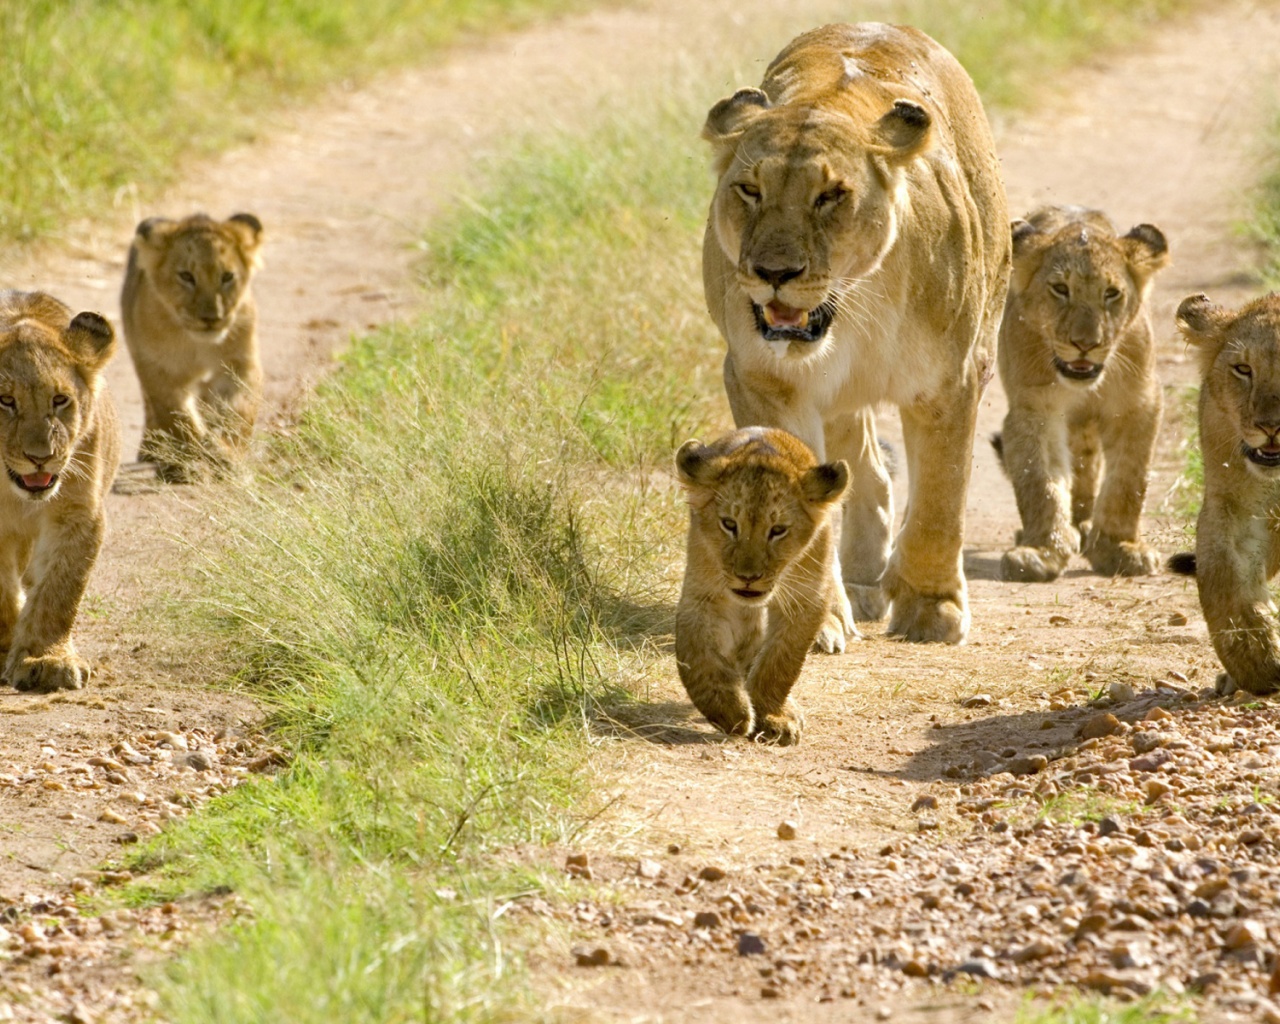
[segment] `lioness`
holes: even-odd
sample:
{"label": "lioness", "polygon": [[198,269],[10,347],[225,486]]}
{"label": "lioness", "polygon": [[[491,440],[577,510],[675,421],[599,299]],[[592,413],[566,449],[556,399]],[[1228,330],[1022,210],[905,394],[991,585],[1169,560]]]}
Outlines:
{"label": "lioness", "polygon": [[756,427],[738,430],[708,446],[689,440],[676,452],[677,477],[687,490],[690,509],[687,567],[677,611],[675,643],[679,674],[692,701],[713,725],[727,733],[751,736],[785,745],[799,742],[803,716],[789,696],[811,647],[833,604],[847,600],[833,572],[837,510],[849,477],[846,463],[819,464],[805,444],[784,431]]}
{"label": "lioness", "polygon": [[1205,295],[1189,296],[1177,308],[1177,321],[1185,340],[1197,348],[1200,364],[1199,428],[1206,491],[1197,524],[1194,564],[1179,556],[1170,568],[1195,572],[1203,612],[1216,652],[1236,687],[1261,695],[1280,689],[1280,629],[1266,581],[1280,570],[1280,294],[1272,293],[1233,311],[1213,304]]}
{"label": "lioness", "polygon": [[[709,310],[728,344],[723,376],[735,423],[783,427],[810,445],[819,460],[846,459],[853,475],[835,571],[841,571],[857,618],[876,619],[891,602],[890,632],[913,641],[963,641],[970,618],[961,559],[965,499],[979,396],[994,370],[995,339],[1008,281],[1010,248],[1006,202],[991,134],[979,99],[966,72],[944,49],[916,29],[871,23],[822,27],[794,39],[768,66],[761,89],[743,88],[711,108],[704,129],[719,177],[704,238],[704,287]],[[901,409],[909,477],[909,505],[890,557],[891,490],[876,438],[873,405],[892,401]],[[843,650],[843,635],[819,643]]]}
{"label": "lioness", "polygon": [[104,385],[103,370],[116,348],[111,324],[95,312],[75,314],[49,294],[0,291],[0,450],[8,482],[0,487],[0,653],[3,657],[2,681],[21,690],[79,689],[90,677],[90,664],[76,654],[70,632],[105,530],[104,503],[118,465],[121,440],[115,408]]}
{"label": "lioness", "polygon": [[[1149,467],[1162,412],[1161,388],[1155,374],[1154,340],[1146,300],[1153,275],[1170,261],[1165,236],[1154,226],[1142,223],[1120,238],[1102,212],[1074,207],[1048,207],[1012,224],[1013,271],[999,339],[999,373],[1009,404],[1001,435],[993,439],[1014,488],[1022,523],[1016,543],[1002,558],[1004,578],[1023,581],[1052,581],[1063,571],[1072,553],[1081,549],[1095,570],[1106,575],[1145,575],[1158,570],[1159,555],[1142,541],[1140,523]],[[1106,474],[1099,483],[1100,462]]]}
{"label": "lioness", "polygon": [[131,246],[121,299],[125,339],[140,382],[145,406],[145,429],[138,459],[156,463],[158,476],[167,482],[188,482],[198,477],[202,462],[221,472],[242,456],[250,438],[261,396],[262,376],[256,337],[256,308],[249,285],[258,264],[264,229],[253,214],[239,213],[220,223],[201,213],[176,221],[152,217],[139,223]]}

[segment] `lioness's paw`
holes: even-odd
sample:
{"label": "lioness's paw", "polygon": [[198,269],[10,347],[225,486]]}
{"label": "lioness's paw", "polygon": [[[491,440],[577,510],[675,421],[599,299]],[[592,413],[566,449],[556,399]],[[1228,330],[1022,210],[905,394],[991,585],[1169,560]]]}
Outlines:
{"label": "lioness's paw", "polygon": [[91,667],[88,661],[74,654],[51,654],[38,657],[25,657],[19,659],[6,670],[7,681],[19,691],[47,692],[80,689],[88,682],[91,674]]}
{"label": "lioness's paw", "polygon": [[888,610],[889,601],[882,586],[847,583],[845,587],[852,609],[854,619],[860,621],[880,621]]}
{"label": "lioness's paw", "polygon": [[1020,546],[1006,551],[1002,558],[1002,576],[1006,581],[1025,582],[1047,582],[1057,579],[1066,565],[1069,556],[1051,549]]}
{"label": "lioness's paw", "polygon": [[1095,571],[1103,575],[1116,576],[1133,576],[1152,575],[1159,571],[1161,557],[1158,552],[1142,543],[1116,541],[1104,535],[1094,533],[1090,538],[1085,553]]}
{"label": "lioness's paw", "polygon": [[755,741],[774,745],[785,746],[798,744],[803,730],[804,718],[798,706],[789,699],[780,712],[772,714],[759,714],[751,736]]}
{"label": "lioness's paw", "polygon": [[968,631],[968,615],[966,606],[950,598],[925,595],[902,587],[903,592],[893,597],[888,633],[911,642],[938,642],[956,644],[962,643]]}

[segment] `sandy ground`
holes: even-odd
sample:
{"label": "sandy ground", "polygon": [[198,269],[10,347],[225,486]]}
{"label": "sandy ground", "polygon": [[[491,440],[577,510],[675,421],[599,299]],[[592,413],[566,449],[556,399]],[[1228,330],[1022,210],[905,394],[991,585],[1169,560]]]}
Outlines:
{"label": "sandy ground", "polygon": [[[897,838],[917,827],[909,806],[974,749],[1024,742],[1029,718],[1049,706],[1039,695],[1119,678],[1141,685],[1177,672],[1194,686],[1210,683],[1216,670],[1192,589],[1170,577],[1117,582],[1091,576],[1082,562],[1054,586],[1011,585],[997,581],[999,557],[1018,523],[1011,492],[986,445],[977,445],[965,552],[975,626],[964,648],[913,647],[889,642],[875,631],[841,658],[811,660],[797,692],[810,722],[803,746],[782,752],[723,742],[692,714],[672,670],[654,683],[651,703],[602,728],[599,767],[624,796],[584,841],[594,857],[686,856],[740,868],[780,857],[775,826],[785,818],[800,826],[788,858]],[[804,0],[782,15],[766,0],[695,4],[656,0],[636,9],[598,12],[498,41],[282,118],[256,144],[189,171],[181,185],[156,203],[74,226],[46,253],[5,266],[5,285],[44,289],[117,320],[117,292],[132,226],[142,215],[249,210],[262,218],[268,233],[267,265],[255,281],[267,375],[267,427],[279,423],[348,335],[413,311],[413,249],[418,231],[464,187],[468,168],[514,134],[567,124],[710,59],[700,40],[717,39],[724,90],[754,82],[775,47],[746,49],[748,19],[773,18],[780,39],[838,13],[835,3]],[[1230,3],[1161,32],[1124,57],[1110,56],[1065,77],[1035,114],[1002,121],[996,129],[1013,212],[1047,201],[1098,205],[1122,225],[1156,222],[1169,236],[1175,265],[1157,279],[1153,307],[1171,413],[1193,371],[1172,335],[1172,310],[1183,295],[1203,290],[1229,305],[1253,294],[1252,252],[1232,228],[1257,173],[1254,146],[1272,108],[1271,84],[1280,61],[1280,14],[1269,5]],[[211,529],[209,495],[192,487],[160,491],[129,485],[111,499],[111,531],[77,630],[82,647],[100,666],[91,688],[72,696],[34,697],[0,690],[0,896],[15,901],[53,890],[112,855],[132,823],[97,820],[122,797],[112,786],[45,788],[30,782],[44,765],[67,766],[131,740],[145,754],[167,730],[234,763],[234,736],[252,734],[257,714],[248,700],[204,687],[204,668],[184,657],[180,638],[152,637],[133,613],[158,589],[179,545]],[[566,951],[534,962],[547,1002],[567,1014],[630,1020],[798,1019],[813,1012],[813,993],[800,985],[764,1002],[729,970],[689,969],[677,958],[652,956],[644,969],[620,973],[577,971]],[[1162,501],[1177,472],[1181,425],[1170,415],[1149,505],[1149,533],[1168,551],[1184,540]],[[130,365],[123,355],[110,370],[131,453],[141,431],[141,407]],[[981,409],[980,437],[999,428],[1005,400],[994,385]],[[821,1019],[855,1019],[882,1006],[867,998]],[[1045,748],[1071,734],[1066,721],[1035,738]],[[919,993],[893,1003],[903,1014],[935,997]],[[970,1019],[978,1003],[953,1000],[952,1019]],[[981,692],[994,704],[976,712],[958,703]],[[704,157],[691,124],[690,151]],[[156,787],[174,784],[157,768]]]}

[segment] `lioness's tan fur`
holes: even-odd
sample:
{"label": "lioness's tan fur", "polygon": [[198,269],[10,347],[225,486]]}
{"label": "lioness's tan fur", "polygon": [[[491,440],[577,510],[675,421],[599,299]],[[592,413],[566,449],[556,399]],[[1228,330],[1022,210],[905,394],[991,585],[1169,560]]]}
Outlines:
{"label": "lioness's tan fur", "polygon": [[777,429],[747,428],[705,446],[694,440],[683,445],[675,457],[679,478],[688,491],[690,509],[687,566],[676,618],[676,655],[681,678],[694,705],[718,728],[730,734],[748,735],[784,745],[799,742],[803,719],[790,694],[812,645],[834,605],[846,600],[833,572],[836,515],[849,478],[845,462],[819,465],[810,450],[794,436]]}
{"label": "lioness's tan fur", "polygon": [[1185,339],[1198,350],[1202,380],[1199,403],[1199,425],[1206,491],[1197,523],[1195,568],[1201,604],[1215,650],[1228,674],[1241,689],[1262,695],[1280,689],[1280,630],[1267,582],[1280,568],[1280,294],[1272,293],[1235,311],[1213,305],[1205,295],[1190,296],[1180,304],[1176,317]]}
{"label": "lioness's tan fur", "polygon": [[263,227],[254,215],[242,213],[220,222],[200,213],[178,221],[154,218],[140,222],[131,246],[121,300],[125,339],[139,379],[145,406],[145,428],[139,459],[156,463],[161,479],[183,483],[198,476],[202,462],[221,472],[242,456],[250,438],[261,396],[262,379],[251,278],[258,266]]}
{"label": "lioness's tan fur", "polygon": [[1159,555],[1142,540],[1140,520],[1162,408],[1161,388],[1155,372],[1155,345],[1146,301],[1153,275],[1169,262],[1168,246],[1160,230],[1142,223],[1120,238],[1102,212],[1074,207],[1046,207],[1013,224],[1013,271],[999,341],[999,369],[1009,405],[1001,437],[1001,457],[1015,491],[1022,524],[1015,547],[1004,554],[1002,565],[1006,580],[1049,581],[1061,574],[1072,554],[1081,549],[1096,571],[1109,575],[1143,575],[1158,571]]}
{"label": "lioness's tan fur", "polygon": [[[847,459],[854,480],[844,516],[838,566],[858,617],[879,618],[891,602],[890,632],[912,640],[961,642],[970,618],[961,559],[965,499],[979,396],[994,370],[996,334],[1009,274],[1008,214],[994,146],[980,100],[963,68],[944,49],[916,29],[871,23],[823,27],[796,38],[771,62],[760,89],[743,89],[712,107],[704,129],[719,177],[705,233],[703,271],[708,308],[729,345],[723,375],[736,425],[774,425],[796,434],[822,459]],[[893,401],[902,413],[910,491],[906,520],[890,551],[891,485],[876,441],[873,405]],[[815,330],[830,323],[817,340],[799,340],[796,333]]]}
{"label": "lioness's tan fur", "polygon": [[2,681],[21,690],[79,689],[90,678],[90,664],[77,654],[70,637],[83,593],[104,536],[104,503],[119,462],[120,428],[102,373],[116,346],[111,325],[95,312],[73,315],[65,305],[45,293],[0,292],[0,456],[5,472],[0,484],[0,660]]}

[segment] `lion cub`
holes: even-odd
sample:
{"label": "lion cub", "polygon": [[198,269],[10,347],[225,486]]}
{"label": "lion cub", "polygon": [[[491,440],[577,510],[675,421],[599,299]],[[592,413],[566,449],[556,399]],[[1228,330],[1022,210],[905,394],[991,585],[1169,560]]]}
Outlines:
{"label": "lion cub", "polygon": [[1096,571],[1107,575],[1141,575],[1157,572],[1160,557],[1142,541],[1140,523],[1149,466],[1162,412],[1162,394],[1154,370],[1154,339],[1145,300],[1154,274],[1169,262],[1166,238],[1156,227],[1142,223],[1119,238],[1103,213],[1076,207],[1047,207],[1013,224],[1013,270],[998,345],[999,372],[1010,406],[1001,431],[993,440],[1015,492],[1022,523],[1015,546],[1002,557],[1003,576],[1011,581],[1052,581],[1064,570],[1072,553],[1081,549]]}
{"label": "lion cub", "polygon": [[82,312],[73,317],[69,308],[45,293],[0,292],[0,455],[7,479],[0,489],[0,680],[20,690],[78,689],[90,678],[90,665],[75,652],[70,633],[105,531],[104,504],[118,466],[121,441],[116,411],[104,384],[103,371],[116,346],[111,325],[98,313]]}
{"label": "lion cub", "polygon": [[152,217],[139,223],[130,250],[121,301],[125,339],[139,379],[145,406],[145,429],[138,459],[156,463],[158,477],[168,482],[189,482],[198,477],[201,463],[223,472],[243,455],[251,434],[261,396],[262,374],[256,338],[256,308],[249,285],[258,266],[264,228],[253,214],[238,213],[222,223],[200,213],[178,221]]}
{"label": "lion cub", "polygon": [[803,716],[789,696],[811,647],[837,601],[849,617],[848,601],[834,577],[834,521],[850,477],[845,461],[819,465],[807,445],[781,429],[752,427],[733,432],[710,445],[688,440],[676,453],[677,476],[688,492],[690,519],[686,573],[677,610],[675,644],[680,677],[694,705],[720,730],[786,745],[799,742]]}
{"label": "lion cub", "polygon": [[1187,297],[1177,309],[1177,322],[1186,341],[1198,350],[1202,382],[1199,400],[1199,427],[1204,467],[1205,493],[1197,524],[1194,566],[1180,555],[1171,562],[1172,569],[1195,572],[1203,612],[1215,650],[1231,679],[1243,690],[1263,695],[1280,689],[1280,630],[1267,582],[1280,568],[1280,294],[1273,293],[1233,311],[1213,304],[1204,294]]}

